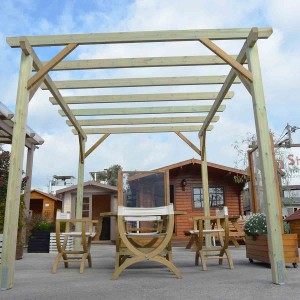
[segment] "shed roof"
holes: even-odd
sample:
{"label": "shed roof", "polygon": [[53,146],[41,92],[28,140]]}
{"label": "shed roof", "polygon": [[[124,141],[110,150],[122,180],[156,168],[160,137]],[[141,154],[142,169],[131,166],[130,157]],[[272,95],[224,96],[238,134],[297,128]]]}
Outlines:
{"label": "shed roof", "polygon": [[298,209],[298,210],[288,217],[287,216],[286,221],[300,220],[300,209]]}
{"label": "shed roof", "polygon": [[[86,187],[92,186],[93,187],[99,188],[112,192],[117,192],[118,190],[118,188],[117,187],[105,184],[103,184],[93,181],[86,181],[88,182],[84,182],[83,186]],[[66,188],[61,189],[56,191],[56,194],[61,194],[67,192],[69,192],[77,190],[77,185],[73,185]]]}
{"label": "shed roof", "polygon": [[[14,117],[14,113],[9,110],[1,101],[0,104],[0,120],[1,118],[0,127],[0,143],[7,144],[11,144],[14,125],[15,122]],[[31,147],[37,145],[42,145],[45,141],[36,133],[29,127],[27,125],[26,130],[26,135],[25,146],[29,148],[33,148]]]}
{"label": "shed roof", "polygon": [[41,195],[46,197],[55,201],[59,201],[61,202],[62,200],[58,198],[53,195],[46,193],[43,192],[39,190],[35,189],[34,189],[30,191],[32,192],[30,193],[35,192],[41,194]]}
{"label": "shed roof", "polygon": [[[170,170],[181,167],[191,164],[195,165],[193,164],[201,165],[201,160],[200,160],[194,158],[187,160],[170,165],[160,168],[154,170],[157,171],[163,171]],[[207,164],[209,168],[213,168],[226,171],[244,175],[249,176],[250,176],[250,173],[248,171],[244,171],[239,169],[229,167],[213,163],[209,163],[209,161]]]}

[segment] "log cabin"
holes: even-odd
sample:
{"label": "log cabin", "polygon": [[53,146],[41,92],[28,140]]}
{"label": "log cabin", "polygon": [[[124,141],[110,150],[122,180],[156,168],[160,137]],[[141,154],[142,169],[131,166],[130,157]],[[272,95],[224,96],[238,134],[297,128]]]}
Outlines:
{"label": "log cabin", "polygon": [[[170,200],[174,205],[175,210],[180,211],[185,211],[187,215],[179,215],[175,217],[175,238],[181,239],[185,238],[184,232],[192,229],[192,223],[189,219],[194,216],[203,215],[203,198],[201,172],[201,160],[191,159],[157,169],[157,171],[169,171],[170,191]],[[215,215],[215,210],[226,205],[229,211],[229,215],[240,215],[244,214],[244,209],[242,193],[245,183],[249,177],[249,172],[212,163],[208,163],[208,175],[210,199],[211,215]],[[235,180],[238,178],[243,180]],[[236,181],[242,181],[240,183]]]}

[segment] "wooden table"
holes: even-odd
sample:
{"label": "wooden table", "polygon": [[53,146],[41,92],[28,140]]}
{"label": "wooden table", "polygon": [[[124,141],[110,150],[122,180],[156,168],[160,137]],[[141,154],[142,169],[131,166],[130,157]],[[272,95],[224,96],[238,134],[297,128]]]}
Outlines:
{"label": "wooden table", "polygon": [[[238,215],[233,215],[229,216],[229,237],[230,241],[234,244],[235,247],[239,247],[240,245],[238,241],[238,239],[243,239],[245,242],[245,234],[243,229],[243,225],[239,222],[240,216]],[[198,233],[194,223],[194,229],[190,231],[185,233],[185,234],[190,236],[189,242],[188,243],[186,247],[186,249],[190,249],[194,245],[196,236]],[[189,220],[194,220],[192,221],[197,222],[197,219],[202,217],[194,217]]]}

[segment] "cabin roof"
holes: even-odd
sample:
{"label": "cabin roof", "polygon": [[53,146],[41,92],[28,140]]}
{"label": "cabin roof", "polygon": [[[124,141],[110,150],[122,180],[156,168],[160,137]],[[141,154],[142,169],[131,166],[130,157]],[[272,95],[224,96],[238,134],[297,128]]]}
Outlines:
{"label": "cabin roof", "polygon": [[293,214],[286,218],[286,221],[300,220],[300,209],[296,211],[293,213]]}
{"label": "cabin roof", "polygon": [[[193,164],[201,165],[201,160],[200,160],[193,158],[188,160],[187,160],[170,165],[156,169],[154,170],[157,171],[165,171],[174,169],[182,167],[191,164],[195,165]],[[213,168],[218,169],[243,175],[250,176],[250,174],[248,171],[244,171],[239,169],[229,167],[213,163],[208,162],[207,165],[209,168]]]}
{"label": "cabin roof", "polygon": [[[113,192],[117,192],[118,190],[118,188],[117,187],[106,184],[99,183],[94,181],[86,181],[88,182],[84,182],[83,186],[86,187],[92,186],[97,188],[101,188],[108,191]],[[56,194],[59,194],[72,191],[75,190],[77,190],[77,185],[71,185],[73,186],[69,186],[69,187],[57,190],[56,189]]]}
{"label": "cabin roof", "polygon": [[46,193],[36,189],[31,190],[31,193],[34,192],[38,193],[42,195],[55,201],[59,201],[61,202],[62,200],[58,198],[53,195]]}

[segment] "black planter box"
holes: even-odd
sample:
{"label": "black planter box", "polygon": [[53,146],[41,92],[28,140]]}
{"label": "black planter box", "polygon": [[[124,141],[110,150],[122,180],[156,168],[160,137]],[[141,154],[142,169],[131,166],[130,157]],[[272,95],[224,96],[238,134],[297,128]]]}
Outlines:
{"label": "black planter box", "polygon": [[28,253],[49,253],[50,231],[34,230],[29,238],[28,245]]}

